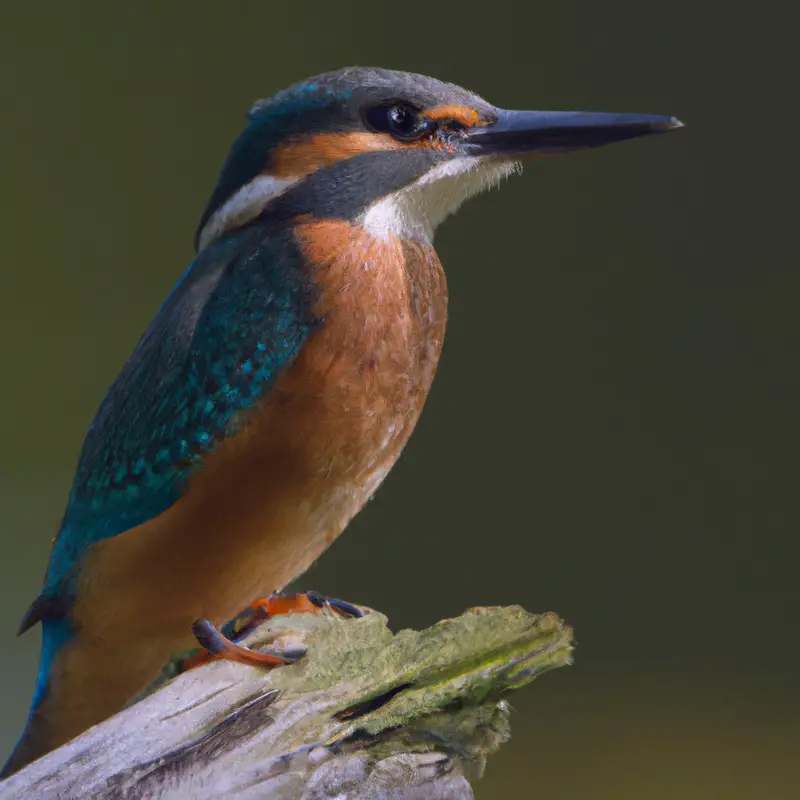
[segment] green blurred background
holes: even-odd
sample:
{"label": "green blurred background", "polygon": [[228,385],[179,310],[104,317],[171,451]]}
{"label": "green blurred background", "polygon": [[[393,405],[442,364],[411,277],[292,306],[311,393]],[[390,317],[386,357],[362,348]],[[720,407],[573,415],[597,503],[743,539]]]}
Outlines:
{"label": "green blurred background", "polygon": [[441,370],[417,433],[383,489],[301,584],[382,609],[396,627],[422,626],[476,604],[520,603],[532,610],[558,610],[576,627],[576,666],[547,676],[514,698],[514,739],[491,762],[477,793],[481,798],[789,798],[798,796],[798,666],[797,430],[800,271],[797,262],[795,185],[790,183],[797,135],[787,116],[796,102],[795,26],[762,8],[743,11],[715,2],[519,3],[223,3],[181,2],[6,4],[1,27],[0,246],[0,637],[0,751],[8,751],[23,723],[35,678],[39,635],[13,638],[20,616],[36,594],[84,433],[106,389],[167,292],[192,257],[193,230],[223,158],[252,101],[310,74],[352,63],[404,68],[456,81],[507,107],[578,108],[675,114],[688,123],[685,132],[558,159],[545,159],[496,193],[474,200],[441,229],[437,245],[451,282],[451,321]]}

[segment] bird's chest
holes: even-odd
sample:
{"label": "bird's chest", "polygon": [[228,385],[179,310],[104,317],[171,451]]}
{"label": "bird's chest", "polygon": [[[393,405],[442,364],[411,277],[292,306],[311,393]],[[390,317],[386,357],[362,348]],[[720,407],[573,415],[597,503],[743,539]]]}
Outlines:
{"label": "bird's chest", "polygon": [[288,414],[295,422],[299,454],[315,472],[371,493],[394,462],[417,421],[437,367],[445,329],[447,304],[446,282],[438,258],[431,247],[415,243],[378,239],[346,223],[330,221],[297,226],[296,238],[312,271],[317,292],[314,313],[322,322],[278,388],[274,401],[295,409]]}
{"label": "bird's chest", "polygon": [[379,239],[342,221],[301,224],[295,228],[296,240],[311,271],[315,295],[313,314],[321,321],[293,364],[271,389],[249,427],[247,439],[275,485],[275,471],[294,486],[302,486],[307,506],[332,508],[340,498],[342,521],[354,514],[377,487],[399,455],[419,417],[437,367],[445,329],[447,305],[446,281],[438,258],[430,246],[400,241]]}

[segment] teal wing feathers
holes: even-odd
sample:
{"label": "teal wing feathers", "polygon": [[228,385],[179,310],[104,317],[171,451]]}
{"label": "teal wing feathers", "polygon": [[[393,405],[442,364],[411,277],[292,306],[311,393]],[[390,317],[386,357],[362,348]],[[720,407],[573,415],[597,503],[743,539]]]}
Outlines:
{"label": "teal wing feathers", "polygon": [[242,412],[254,405],[295,357],[315,323],[311,310],[313,292],[290,232],[270,236],[257,226],[221,240],[205,249],[177,284],[104,399],[84,443],[66,513],[51,555],[43,596],[58,597],[65,593],[85,550],[96,541],[124,532],[162,513],[181,496],[187,476],[222,439],[234,433]]}

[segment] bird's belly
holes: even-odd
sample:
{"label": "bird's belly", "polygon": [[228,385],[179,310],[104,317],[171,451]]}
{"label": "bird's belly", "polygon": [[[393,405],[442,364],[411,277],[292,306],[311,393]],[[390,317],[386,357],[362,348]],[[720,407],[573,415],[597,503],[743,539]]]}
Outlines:
{"label": "bird's belly", "polygon": [[202,615],[221,625],[257,597],[280,589],[307,569],[341,532],[367,500],[396,460],[416,421],[419,408],[368,409],[352,398],[349,408],[339,405],[347,399],[279,391],[237,436],[223,442],[191,480],[186,494],[162,515],[130,531],[97,544],[87,556],[74,613],[81,627],[108,641],[113,628],[123,628],[131,635],[131,620],[142,620],[144,637],[157,638],[160,628],[169,640],[180,631],[190,644],[190,623]]}

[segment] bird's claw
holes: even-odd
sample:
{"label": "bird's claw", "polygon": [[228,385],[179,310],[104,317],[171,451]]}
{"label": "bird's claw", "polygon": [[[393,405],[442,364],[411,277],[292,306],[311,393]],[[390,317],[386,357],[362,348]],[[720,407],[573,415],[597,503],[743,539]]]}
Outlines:
{"label": "bird's claw", "polygon": [[[327,608],[340,616],[355,618],[360,618],[364,616],[364,611],[360,608],[349,602],[323,595],[314,591],[310,591],[304,594],[309,602],[319,609]],[[303,594],[293,596],[295,597],[303,597]]]}
{"label": "bird's claw", "polygon": [[364,612],[356,606],[348,602],[326,596],[314,591],[285,595],[274,595],[259,599],[250,604],[246,610],[226,626],[225,632],[233,639],[237,640],[249,634],[253,629],[266,620],[275,616],[300,613],[322,614],[326,608],[338,616],[358,618],[364,616]]}
{"label": "bird's claw", "polygon": [[[296,652],[285,652],[280,655],[258,652],[239,645],[228,638],[212,623],[206,619],[197,619],[191,627],[198,642],[205,650],[199,656],[206,656],[207,660],[224,659],[253,666],[270,668],[294,663],[304,655],[304,651]],[[204,659],[199,663],[205,663]]]}
{"label": "bird's claw", "polygon": [[255,666],[270,668],[296,662],[304,655],[304,651],[291,651],[278,655],[256,652],[236,643],[266,620],[275,616],[297,613],[322,614],[326,609],[338,616],[348,618],[359,618],[364,616],[363,610],[351,603],[323,595],[316,591],[288,595],[274,595],[254,601],[240,614],[220,630],[207,619],[198,619],[193,623],[192,630],[202,650],[180,661],[180,673],[216,660],[224,659]]}

